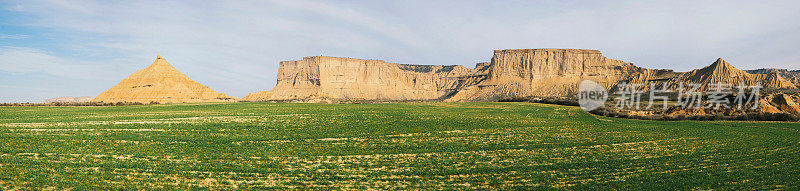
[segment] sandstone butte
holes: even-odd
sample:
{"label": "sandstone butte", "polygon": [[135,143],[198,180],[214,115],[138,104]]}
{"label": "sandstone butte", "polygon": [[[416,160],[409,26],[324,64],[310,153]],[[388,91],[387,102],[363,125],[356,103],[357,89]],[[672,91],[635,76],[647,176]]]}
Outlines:
{"label": "sandstone butte", "polygon": [[128,77],[124,79],[118,84],[102,93],[92,100],[92,102],[104,102],[108,103],[125,102],[133,102],[148,103],[152,102],[167,103],[217,102],[232,101],[239,99],[222,93],[219,93],[206,86],[200,84],[194,81],[187,76],[176,69],[159,55],[153,64],[146,68],[137,71]]}
{"label": "sandstone butte", "polygon": [[554,97],[564,97],[573,96],[577,93],[578,85],[583,80],[592,80],[612,90],[620,83],[664,84],[670,88],[675,88],[681,83],[702,83],[704,91],[711,83],[730,83],[734,85],[761,85],[766,89],[797,88],[794,84],[775,73],[753,74],[737,69],[720,58],[708,67],[687,72],[675,72],[671,70],[642,68],[623,61],[606,58],[597,50],[569,49],[512,49],[510,50],[495,50],[490,63],[479,63],[472,69],[460,66],[413,65],[390,63],[380,60],[370,60],[321,56],[307,57],[297,61],[284,61],[280,63],[277,78],[277,84],[272,90],[252,93],[242,99],[249,101],[282,100],[342,99],[385,100],[433,100],[456,101],[493,101],[505,98],[518,98],[531,96]]}

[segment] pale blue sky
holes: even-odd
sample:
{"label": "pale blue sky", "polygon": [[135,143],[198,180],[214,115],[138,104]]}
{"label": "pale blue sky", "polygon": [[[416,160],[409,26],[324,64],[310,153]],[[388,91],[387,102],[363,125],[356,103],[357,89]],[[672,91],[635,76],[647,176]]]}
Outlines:
{"label": "pale blue sky", "polygon": [[474,63],[489,61],[494,49],[529,48],[580,48],[601,50],[608,58],[619,59],[647,68],[669,68],[682,71],[703,67],[722,57],[740,69],[771,68],[800,69],[800,1],[306,1],[302,0],[254,1],[63,1],[11,0],[0,3],[0,102],[39,102],[47,98],[66,96],[94,96],[111,87],[138,69],[148,66],[159,53],[176,67],[196,81],[232,96],[243,97],[248,93],[272,89],[279,61],[300,59],[304,56],[320,55],[376,59],[409,64],[463,65],[473,67]]}

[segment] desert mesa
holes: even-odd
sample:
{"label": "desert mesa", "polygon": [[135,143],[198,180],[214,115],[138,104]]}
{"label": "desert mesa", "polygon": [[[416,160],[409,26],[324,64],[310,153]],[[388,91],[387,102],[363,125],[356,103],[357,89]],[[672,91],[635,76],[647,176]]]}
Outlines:
{"label": "desert mesa", "polygon": [[[776,69],[740,70],[721,58],[706,67],[686,72],[677,72],[665,69],[646,69],[624,61],[607,58],[598,50],[574,49],[510,49],[495,50],[490,62],[479,63],[473,68],[456,65],[418,65],[400,64],[377,60],[320,56],[305,57],[301,60],[280,62],[277,77],[277,85],[271,90],[252,93],[241,99],[217,92],[196,82],[176,69],[159,55],[152,65],[136,72],[92,100],[94,102],[149,102],[172,103],[251,101],[298,100],[317,102],[325,100],[418,100],[456,102],[485,101],[531,97],[575,97],[579,83],[584,80],[592,80],[612,91],[619,83],[638,83],[643,84],[660,83],[669,88],[675,88],[681,83],[693,83],[702,84],[704,88],[713,83],[724,83],[749,86],[760,85],[765,89],[797,89],[796,83],[800,82],[800,71],[780,70]],[[792,96],[786,96],[794,104]]]}

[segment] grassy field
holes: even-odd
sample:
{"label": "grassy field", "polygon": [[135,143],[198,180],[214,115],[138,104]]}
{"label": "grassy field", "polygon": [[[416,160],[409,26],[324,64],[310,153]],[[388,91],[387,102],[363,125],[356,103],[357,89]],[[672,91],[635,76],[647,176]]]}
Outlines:
{"label": "grassy field", "polygon": [[98,107],[0,107],[0,189],[199,189],[261,188],[372,189],[435,189],[444,188],[467,189],[676,189],[799,189],[800,182],[800,123],[743,122],[647,121],[595,117],[573,107],[528,103],[435,103],[345,104],[230,103],[226,104],[192,104]]}

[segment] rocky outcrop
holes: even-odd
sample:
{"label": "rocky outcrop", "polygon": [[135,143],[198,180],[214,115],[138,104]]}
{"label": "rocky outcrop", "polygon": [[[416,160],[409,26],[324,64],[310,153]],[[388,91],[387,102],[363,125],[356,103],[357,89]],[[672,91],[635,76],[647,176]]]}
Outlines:
{"label": "rocky outcrop", "polygon": [[671,70],[645,69],[623,61],[605,58],[599,51],[593,50],[558,49],[525,49],[521,50],[503,50],[495,51],[488,79],[476,86],[465,88],[447,101],[490,101],[500,99],[532,96],[549,97],[572,97],[577,92],[579,83],[584,80],[592,80],[610,90],[615,90],[620,83],[639,84],[646,90],[652,84],[659,88],[667,87],[674,90],[685,84],[693,83],[702,85],[700,90],[706,91],[710,84],[722,83],[734,86],[741,85],[751,86],[760,85],[767,89],[796,88],[794,84],[775,74],[750,74],[734,67],[720,58],[708,67],[687,72],[675,72]]}
{"label": "rocky outcrop", "polygon": [[476,85],[467,87],[446,100],[451,101],[490,101],[505,98],[511,98],[533,96],[558,97],[574,95],[577,91],[580,82],[587,79],[592,80],[605,87],[609,88],[630,76],[649,71],[647,70],[619,60],[609,59],[605,57],[597,50],[565,49],[515,49],[511,50],[495,50],[487,79]]}
{"label": "rocky outcrop", "polygon": [[800,100],[798,97],[783,93],[779,93],[777,94],[772,94],[765,97],[761,100],[761,108],[762,112],[773,113],[778,113],[782,112],[789,113],[797,115],[800,115],[800,105],[794,100]]}
{"label": "rocky outcrop", "polygon": [[577,93],[579,83],[584,80],[592,80],[608,89],[614,90],[620,83],[637,83],[647,86],[655,83],[659,88],[663,84],[673,89],[687,83],[697,83],[703,86],[702,90],[706,90],[709,84],[722,83],[751,86],[760,84],[766,89],[791,89],[797,86],[777,74],[753,74],[737,69],[720,58],[708,67],[687,72],[675,72],[671,70],[645,69],[623,61],[606,58],[597,50],[569,49],[512,49],[510,50],[496,50],[490,63],[480,63],[473,69],[457,66],[410,65],[390,63],[380,60],[368,60],[319,56],[302,58],[302,60],[281,62],[278,73],[278,84],[270,91],[252,93],[243,99],[253,101],[270,100],[330,98],[335,99],[398,100],[490,101],[507,98],[519,98],[532,96],[547,97],[570,97]]}
{"label": "rocky outcrop", "polygon": [[47,103],[54,103],[58,102],[63,103],[80,103],[89,102],[94,98],[90,96],[85,96],[81,97],[61,97],[48,99],[42,102]]}
{"label": "rocky outcrop", "polygon": [[720,58],[709,66],[683,73],[681,72],[674,72],[670,70],[650,70],[646,72],[634,75],[628,83],[634,83],[643,84],[647,86],[651,84],[655,83],[657,88],[662,88],[665,84],[669,90],[679,88],[682,83],[685,87],[688,84],[700,84],[702,91],[708,90],[710,84],[729,84],[734,87],[739,85],[748,86],[752,86],[759,85],[766,89],[792,89],[797,87],[793,83],[774,73],[760,74],[751,74],[736,68],[729,63]]}
{"label": "rocky outcrop", "polygon": [[187,76],[176,69],[159,55],[153,64],[146,68],[137,71],[128,77],[124,79],[117,85],[102,93],[92,100],[94,102],[104,102],[108,103],[125,102],[133,102],[148,103],[152,102],[167,103],[217,102],[224,101],[234,101],[238,99],[230,96],[217,92],[206,86],[200,84],[194,81]]}
{"label": "rocky outcrop", "polygon": [[285,61],[280,63],[277,79],[279,83],[270,91],[266,91],[248,94],[243,100],[252,101],[323,98],[338,99],[393,100],[428,100],[443,99],[463,87],[479,83],[485,76],[489,65],[485,63],[478,64],[474,70],[461,66],[408,65],[404,64],[389,63],[381,60],[370,60],[319,56],[315,56],[296,61]]}
{"label": "rocky outcrop", "polygon": [[796,85],[800,85],[800,70],[775,69],[759,69],[755,70],[747,70],[746,72],[753,74],[776,74],[782,78],[787,80],[791,82]]}

